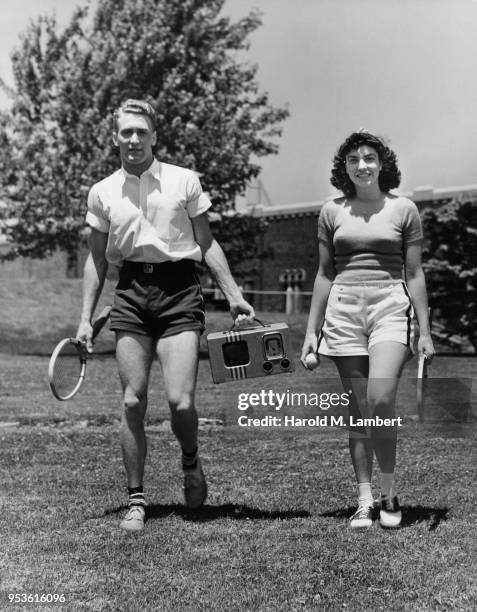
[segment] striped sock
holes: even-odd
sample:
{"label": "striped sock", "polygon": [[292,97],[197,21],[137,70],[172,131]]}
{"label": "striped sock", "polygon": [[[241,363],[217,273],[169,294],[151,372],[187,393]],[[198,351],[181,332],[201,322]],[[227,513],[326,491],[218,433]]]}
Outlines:
{"label": "striped sock", "polygon": [[140,506],[145,507],[146,503],[145,498],[143,492],[143,488],[141,485],[140,487],[128,488],[129,497],[128,502],[128,507],[136,506]]}
{"label": "striped sock", "polygon": [[197,446],[193,453],[186,453],[182,448],[182,468],[185,470],[192,470],[196,468],[198,459],[198,448]]}

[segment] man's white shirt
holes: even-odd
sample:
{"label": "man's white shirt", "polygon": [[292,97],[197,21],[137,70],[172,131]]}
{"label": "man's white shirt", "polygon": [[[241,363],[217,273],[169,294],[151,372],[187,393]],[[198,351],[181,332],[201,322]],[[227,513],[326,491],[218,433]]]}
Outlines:
{"label": "man's white shirt", "polygon": [[187,259],[201,261],[202,257],[201,250],[194,237],[191,219],[207,211],[211,205],[209,198],[203,192],[198,177],[193,171],[154,160],[150,167],[139,177],[129,174],[122,168],[92,186],[89,193],[86,223],[91,227],[101,232],[108,233],[108,240],[106,250],[106,258],[110,264],[120,264],[123,260],[157,263]]}

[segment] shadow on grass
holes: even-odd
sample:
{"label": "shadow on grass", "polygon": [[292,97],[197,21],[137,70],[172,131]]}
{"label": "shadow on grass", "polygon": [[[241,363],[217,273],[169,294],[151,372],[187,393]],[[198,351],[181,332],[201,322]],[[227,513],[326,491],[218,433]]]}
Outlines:
{"label": "shadow on grass", "polygon": [[[429,523],[429,531],[435,531],[440,523],[448,519],[449,508],[434,508],[417,505],[415,506],[402,506],[402,519],[401,528],[406,528],[418,523]],[[353,515],[356,510],[356,506],[343,508],[323,513],[319,515],[326,518],[349,519]],[[375,517],[379,519],[379,508],[375,506]]]}
{"label": "shadow on grass", "polygon": [[[304,510],[276,511],[269,511],[238,504],[226,504],[214,506],[207,504],[198,509],[189,509],[182,505],[178,504],[152,504],[147,507],[146,514],[148,520],[166,518],[172,516],[177,516],[182,518],[187,521],[200,522],[206,522],[224,518],[229,518],[237,520],[288,520],[298,518],[305,518],[310,516],[309,512]],[[105,511],[104,516],[115,514],[127,509],[125,505]]]}

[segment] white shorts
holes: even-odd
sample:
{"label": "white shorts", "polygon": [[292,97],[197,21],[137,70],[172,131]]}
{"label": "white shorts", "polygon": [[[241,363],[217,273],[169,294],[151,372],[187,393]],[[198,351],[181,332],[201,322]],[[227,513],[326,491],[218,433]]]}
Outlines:
{"label": "white shorts", "polygon": [[375,282],[351,284],[333,284],[329,296],[325,316],[325,321],[319,338],[318,353],[329,356],[345,356],[368,355],[368,348],[380,342],[393,341],[406,345],[413,352],[414,337],[413,308],[408,290],[404,282],[394,282]]}

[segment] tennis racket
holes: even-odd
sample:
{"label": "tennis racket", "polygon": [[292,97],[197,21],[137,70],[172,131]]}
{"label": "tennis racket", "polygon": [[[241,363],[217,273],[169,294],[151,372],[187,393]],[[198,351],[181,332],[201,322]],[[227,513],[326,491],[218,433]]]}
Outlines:
{"label": "tennis racket", "polygon": [[424,421],[424,410],[425,388],[425,384],[427,377],[427,357],[422,353],[419,357],[418,365],[417,384],[417,410],[420,423]]}
{"label": "tennis racket", "polygon": [[[428,374],[428,361],[425,355],[421,354],[418,361],[417,386],[417,409],[419,421],[424,423],[424,406],[426,387],[426,381]],[[429,326],[432,331],[433,315],[433,309],[428,306],[428,313]]]}
{"label": "tennis racket", "polygon": [[[58,343],[53,352],[49,362],[48,375],[50,388],[55,398],[61,401],[65,401],[71,399],[79,390],[85,377],[88,354],[86,347],[86,343],[80,341],[75,338],[65,338]],[[106,323],[110,315],[112,306],[106,306],[93,323],[93,333],[92,338],[94,340]]]}

